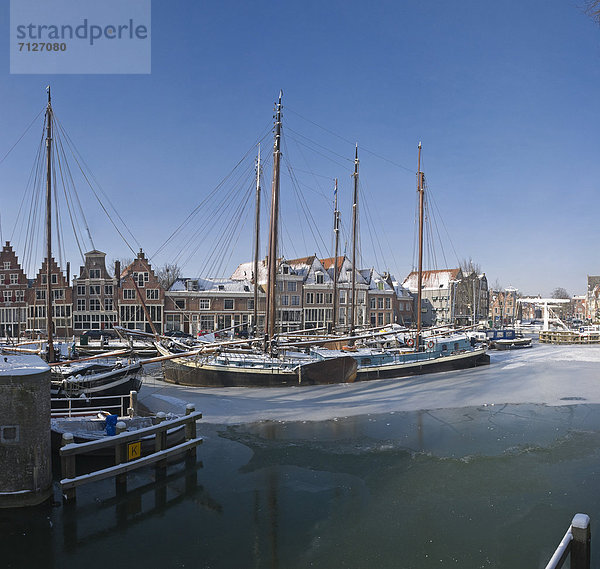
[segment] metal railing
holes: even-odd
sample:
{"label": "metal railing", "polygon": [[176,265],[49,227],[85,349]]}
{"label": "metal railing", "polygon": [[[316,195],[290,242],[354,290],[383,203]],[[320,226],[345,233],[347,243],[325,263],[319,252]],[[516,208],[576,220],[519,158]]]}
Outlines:
{"label": "metal railing", "polygon": [[588,515],[579,513],[575,515],[567,531],[547,565],[545,569],[560,569],[568,557],[570,562],[570,569],[590,569],[591,551],[591,540],[590,519]]}
{"label": "metal railing", "polygon": [[129,395],[95,396],[87,398],[83,397],[69,398],[59,397],[55,398],[51,398],[51,416],[55,418],[84,416],[95,415],[100,411],[104,411],[119,415],[128,415],[128,408],[135,409],[137,405],[137,392],[130,392]]}

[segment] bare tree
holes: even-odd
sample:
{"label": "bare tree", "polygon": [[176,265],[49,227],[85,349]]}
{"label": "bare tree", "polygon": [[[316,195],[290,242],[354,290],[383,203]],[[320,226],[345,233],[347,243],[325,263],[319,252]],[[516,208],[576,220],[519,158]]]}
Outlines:
{"label": "bare tree", "polygon": [[182,274],[181,268],[176,264],[167,263],[156,271],[156,275],[159,282],[161,286],[164,290],[169,290],[176,280],[180,278]]}
{"label": "bare tree", "polygon": [[480,264],[472,260],[472,258],[467,259],[463,259],[460,263],[460,268],[464,276],[469,276],[472,272],[478,275],[482,273],[481,266]]}
{"label": "bare tree", "polygon": [[551,294],[551,298],[556,299],[570,299],[571,297],[564,287],[560,287],[556,287]]}
{"label": "bare tree", "polygon": [[600,25],[600,0],[586,0],[584,4],[583,9],[584,13],[593,19],[596,23]]}
{"label": "bare tree", "polygon": [[[120,262],[120,270],[121,272],[133,262],[133,258],[127,257],[129,258],[116,259],[112,259],[111,263],[111,267],[114,274],[115,270],[116,262]],[[117,274],[113,275],[116,277],[120,277],[122,275],[115,275]],[[110,273],[110,268],[109,271]]]}

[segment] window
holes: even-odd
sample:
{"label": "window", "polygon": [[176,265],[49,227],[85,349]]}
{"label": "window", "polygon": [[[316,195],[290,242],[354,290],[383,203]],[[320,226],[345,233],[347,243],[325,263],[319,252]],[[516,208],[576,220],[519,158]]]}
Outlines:
{"label": "window", "polygon": [[289,267],[284,265],[282,267],[282,273],[286,275],[289,274]]}
{"label": "window", "polygon": [[112,311],[113,309],[113,299],[111,298],[105,298],[104,301],[104,309],[107,311]]}
{"label": "window", "polygon": [[11,291],[4,291],[3,295],[4,297],[4,302],[10,302],[12,297]]}
{"label": "window", "polygon": [[44,274],[41,274],[41,284],[47,284],[47,277],[46,273],[42,273]]}
{"label": "window", "polygon": [[254,308],[254,299],[248,299],[247,302],[247,310],[253,310]]}
{"label": "window", "polygon": [[77,295],[80,296],[85,296],[86,290],[86,289],[85,285],[77,285]]}
{"label": "window", "polygon": [[276,284],[277,291],[283,291],[283,287],[284,283],[280,281],[277,281]]}
{"label": "window", "polygon": [[101,288],[100,285],[93,285],[89,287],[89,294],[91,295],[95,295],[99,296]]}
{"label": "window", "polygon": [[53,292],[53,298],[56,300],[64,300],[65,296],[64,293],[64,289],[55,289],[51,292]]}
{"label": "window", "polygon": [[199,299],[199,309],[202,310],[209,310],[210,308],[210,299]]}
{"label": "window", "polygon": [[89,310],[92,311],[100,311],[100,300],[98,299],[90,299],[89,304]]}
{"label": "window", "polygon": [[339,295],[339,300],[340,304],[345,304],[346,302],[346,291],[342,290],[340,290]]}
{"label": "window", "polygon": [[293,292],[297,291],[297,282],[295,281],[289,281],[287,284],[287,289],[288,291]]}
{"label": "window", "polygon": [[200,329],[210,331],[214,329],[214,319],[212,315],[201,315],[200,318]]}
{"label": "window", "polygon": [[[325,297],[325,301],[327,304],[331,304],[333,300],[333,294],[331,293],[326,293]],[[364,301],[364,296],[363,299]]]}
{"label": "window", "polygon": [[324,293],[316,293],[316,303],[319,304],[323,304],[324,300]]}
{"label": "window", "polygon": [[57,284],[58,282],[58,276],[56,274],[52,274],[51,277],[51,284]]}
{"label": "window", "polygon": [[159,300],[159,290],[157,289],[146,289],[146,299],[149,300]]}
{"label": "window", "polygon": [[391,322],[391,315],[388,311],[388,313],[385,313],[385,324],[390,324]]}
{"label": "window", "polygon": [[86,309],[86,300],[84,299],[78,299],[77,302],[77,311],[85,311]]}
{"label": "window", "polygon": [[46,291],[43,289],[37,289],[36,292],[36,300],[45,300],[46,298]]}
{"label": "window", "polygon": [[379,281],[378,280],[377,285],[378,290],[384,290],[384,283],[383,281]]}
{"label": "window", "polygon": [[10,261],[4,261],[3,264],[3,269],[6,270],[10,269]]}
{"label": "window", "polygon": [[287,295],[282,295],[281,298],[281,305],[284,306],[288,306],[289,304],[289,296]]}
{"label": "window", "polygon": [[300,304],[300,296],[298,295],[292,295],[291,298],[291,305],[294,306],[299,306]]}
{"label": "window", "polygon": [[376,307],[376,298],[372,297],[374,298],[370,298],[370,309],[375,309]]}
{"label": "window", "polygon": [[383,313],[378,313],[377,320],[377,324],[379,325],[383,325]]}
{"label": "window", "polygon": [[138,287],[144,287],[145,283],[149,281],[149,273],[147,272],[134,272],[133,275],[133,280],[137,283]]}
{"label": "window", "polygon": [[365,293],[363,292],[359,292],[358,295],[358,304],[365,304]]}
{"label": "window", "polygon": [[18,273],[16,274],[10,274],[10,284],[18,284],[19,280],[19,276]]}
{"label": "window", "polygon": [[316,283],[319,284],[323,284],[324,280],[324,276],[323,273],[319,272],[317,272],[316,275]]}
{"label": "window", "polygon": [[113,294],[113,285],[104,285],[104,294],[107,296],[112,296]]}
{"label": "window", "polygon": [[232,299],[224,299],[223,304],[224,302],[224,307],[223,305],[224,310],[233,310],[234,308],[234,300]]}
{"label": "window", "polygon": [[383,309],[384,304],[384,300],[382,297],[378,297],[380,298],[377,298],[377,308],[379,309]]}
{"label": "window", "polygon": [[4,274],[0,274],[0,283],[4,283],[5,276]]}
{"label": "window", "polygon": [[389,297],[385,299],[385,308],[387,309],[391,309],[391,300]]}
{"label": "window", "polygon": [[306,295],[306,303],[309,304],[314,304],[314,293],[310,292],[307,292]]}
{"label": "window", "polygon": [[99,269],[90,269],[89,274],[89,278],[92,279],[97,279],[101,278],[101,270]]}
{"label": "window", "polygon": [[185,302],[186,302],[185,299],[178,299],[174,301],[175,307],[179,309],[185,310],[186,305]]}
{"label": "window", "polygon": [[126,300],[134,300],[136,292],[135,289],[123,289],[123,298]]}
{"label": "window", "polygon": [[25,290],[17,290],[16,293],[16,300],[22,302],[24,301]]}

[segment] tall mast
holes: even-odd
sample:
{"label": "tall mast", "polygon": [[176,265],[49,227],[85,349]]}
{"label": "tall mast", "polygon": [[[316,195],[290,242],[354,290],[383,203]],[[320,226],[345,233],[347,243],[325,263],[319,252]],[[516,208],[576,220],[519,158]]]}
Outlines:
{"label": "tall mast", "polygon": [[259,142],[256,172],[256,198],[255,227],[254,260],[254,300],[253,319],[254,337],[257,337],[258,327],[258,281],[259,249],[260,219],[260,199],[261,195],[260,178],[260,144]]}
{"label": "tall mast", "polygon": [[335,242],[334,253],[333,276],[333,307],[332,324],[334,331],[337,325],[338,318],[337,314],[338,310],[338,272],[337,261],[339,250],[339,227],[340,213],[338,210],[338,181],[336,177],[335,181],[334,200],[334,230]]}
{"label": "tall mast", "polygon": [[355,320],[356,294],[356,260],[357,238],[357,226],[358,204],[358,174],[359,168],[358,151],[358,147],[356,143],[353,179],[354,177],[353,205],[352,212],[353,212],[352,223],[352,270],[351,293],[350,316],[350,323],[349,332],[351,336],[354,332]]}
{"label": "tall mast", "polygon": [[51,209],[52,175],[51,164],[52,150],[51,146],[52,140],[52,113],[50,88],[48,85],[48,101],[46,113],[47,133],[46,142],[47,152],[46,209],[46,314],[46,323],[48,343],[48,361],[53,362],[55,358],[53,342],[52,296],[51,277],[51,262],[52,254],[51,231]]}
{"label": "tall mast", "polygon": [[418,161],[417,184],[417,189],[419,196],[419,242],[418,257],[417,308],[417,325],[415,343],[415,351],[419,351],[421,327],[421,317],[422,313],[421,309],[422,295],[422,282],[423,260],[423,234],[424,212],[424,193],[423,174],[420,170],[421,152],[421,142],[419,142],[418,149]]}
{"label": "tall mast", "polygon": [[275,299],[277,264],[278,218],[279,206],[280,167],[281,109],[282,91],[280,91],[278,102],[276,106],[274,137],[273,160],[273,171],[269,241],[268,272],[266,307],[266,323],[265,330],[268,340],[271,341],[275,332],[275,323],[276,307]]}

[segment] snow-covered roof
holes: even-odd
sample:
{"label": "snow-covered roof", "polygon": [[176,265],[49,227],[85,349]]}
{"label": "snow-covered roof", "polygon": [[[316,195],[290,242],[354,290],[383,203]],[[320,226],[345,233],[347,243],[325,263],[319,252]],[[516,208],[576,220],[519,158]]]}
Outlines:
{"label": "snow-covered roof", "polygon": [[[423,271],[422,280],[422,286],[426,289],[430,289],[449,288],[451,282],[458,279],[460,272],[460,268],[453,269],[447,269]],[[402,284],[403,288],[407,288],[411,291],[417,291],[418,287],[418,271],[412,271],[407,277]]]}
{"label": "snow-covered roof", "polygon": [[214,279],[190,278],[179,278],[174,282],[169,291],[174,292],[198,292],[202,291],[219,292],[249,292],[253,291],[253,284],[248,280]]}
{"label": "snow-covered roof", "polygon": [[49,371],[51,367],[38,356],[31,354],[0,354],[0,376],[22,376],[40,374]]}

